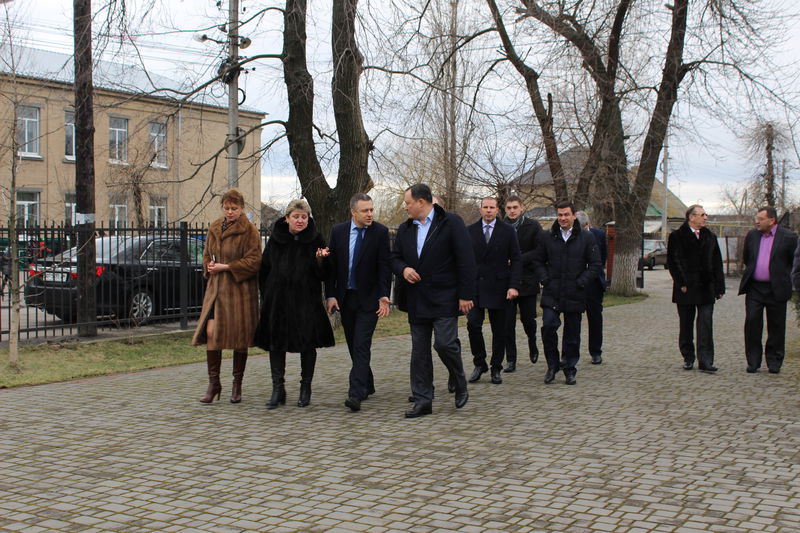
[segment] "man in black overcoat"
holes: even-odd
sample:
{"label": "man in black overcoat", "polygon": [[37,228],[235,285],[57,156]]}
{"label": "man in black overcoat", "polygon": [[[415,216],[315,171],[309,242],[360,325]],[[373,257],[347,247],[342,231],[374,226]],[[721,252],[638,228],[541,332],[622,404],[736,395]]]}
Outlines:
{"label": "man in black overcoat", "polygon": [[586,315],[588,327],[588,348],[592,364],[602,364],[603,325],[603,300],[606,287],[605,267],[607,259],[607,252],[606,231],[592,226],[588,214],[583,211],[577,211],[577,217],[582,229],[591,233],[595,239],[598,249],[602,266],[600,274],[586,289]]}
{"label": "man in black overcoat", "polygon": [[487,353],[482,329],[485,313],[488,309],[492,335],[491,381],[494,385],[502,383],[501,373],[506,341],[506,311],[509,301],[517,297],[521,279],[521,256],[517,239],[513,228],[497,218],[499,210],[497,199],[492,197],[482,198],[480,209],[481,219],[467,227],[475,257],[477,269],[477,299],[475,305],[467,316],[467,327],[472,355],[475,367],[469,381],[476,382],[489,368],[486,361]]}
{"label": "man in black overcoat", "polygon": [[513,195],[506,199],[505,206],[506,222],[515,229],[520,249],[522,260],[522,274],[518,298],[508,300],[506,335],[506,362],[505,372],[514,372],[516,368],[517,355],[516,338],[516,326],[517,306],[519,309],[520,319],[528,341],[530,362],[536,364],[539,354],[536,342],[536,310],[537,296],[539,292],[539,282],[533,266],[533,254],[542,230],[541,226],[537,221],[523,215],[525,208],[518,196]]}
{"label": "man in black overcoat", "polygon": [[463,370],[457,320],[459,313],[467,314],[474,305],[476,272],[474,256],[464,222],[457,215],[445,212],[441,206],[433,204],[431,190],[426,184],[416,184],[405,190],[404,206],[410,218],[399,226],[391,256],[391,268],[396,277],[395,297],[399,308],[407,312],[412,336],[410,380],[415,405],[405,413],[407,419],[432,414],[433,374],[431,339],[435,336],[434,347],[455,383],[455,407],[462,408],[468,400],[467,382]]}
{"label": "man in black overcoat", "polygon": [[[756,228],[747,233],[744,244],[743,257],[745,268],[740,284],[739,294],[745,294],[746,313],[744,330],[747,373],[756,373],[761,365],[763,354],[770,373],[779,373],[784,359],[785,347],[786,306],[792,292],[791,271],[798,240],[796,233],[777,225],[777,213],[774,207],[763,207],[758,210],[755,220]],[[767,320],[767,343],[762,346],[763,319],[765,308]]]}
{"label": "man in black overcoat", "polygon": [[[548,367],[544,381],[547,385],[553,381],[563,358],[563,369],[567,385],[576,384],[576,367],[579,357],[581,318],[586,305],[586,287],[599,276],[602,267],[595,240],[590,232],[583,231],[577,221],[574,205],[568,201],[557,204],[557,219],[549,232],[543,232],[534,254],[535,269],[543,287],[541,301],[543,311],[542,340]],[[561,315],[563,315],[564,325],[561,355],[558,346],[558,329],[561,325]]]}
{"label": "man in black overcoat", "polygon": [[349,390],[345,405],[355,412],[360,410],[362,401],[375,392],[373,375],[370,366],[372,337],[379,317],[386,317],[389,313],[391,282],[389,235],[387,227],[373,220],[374,208],[372,199],[366,194],[358,193],[350,199],[351,220],[336,225],[332,228],[329,244],[330,256],[333,268],[325,284],[328,314],[339,310],[352,365],[349,377]]}
{"label": "man in black overcoat", "polygon": [[[716,372],[718,368],[714,366],[713,321],[714,302],[725,294],[725,283],[720,249],[718,243],[717,236],[706,227],[707,214],[701,205],[693,205],[687,209],[685,222],[670,234],[667,248],[668,254],[667,265],[673,281],[672,301],[676,303],[679,317],[679,348],[684,361],[684,369],[691,370],[696,357],[700,371]],[[695,348],[694,335],[695,326],[697,330],[697,344]]]}

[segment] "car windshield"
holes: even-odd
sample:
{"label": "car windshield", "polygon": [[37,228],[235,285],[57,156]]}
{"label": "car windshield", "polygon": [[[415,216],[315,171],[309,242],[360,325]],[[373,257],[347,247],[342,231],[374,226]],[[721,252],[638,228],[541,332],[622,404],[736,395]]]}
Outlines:
{"label": "car windshield", "polygon": [[[124,256],[126,250],[137,246],[139,240],[144,239],[144,237],[103,237],[95,239],[96,255],[96,263],[108,263],[120,256]],[[74,247],[53,257],[54,263],[68,263],[77,261],[78,247]]]}

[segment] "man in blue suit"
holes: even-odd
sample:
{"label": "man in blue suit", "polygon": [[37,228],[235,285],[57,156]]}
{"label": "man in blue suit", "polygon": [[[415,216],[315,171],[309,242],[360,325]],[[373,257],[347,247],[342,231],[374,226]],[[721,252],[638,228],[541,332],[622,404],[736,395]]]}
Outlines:
{"label": "man in blue suit", "polygon": [[477,268],[477,303],[467,316],[467,326],[471,351],[475,367],[469,381],[477,382],[483,373],[489,370],[486,360],[487,352],[482,330],[485,310],[488,310],[492,334],[491,381],[494,385],[502,383],[501,373],[506,343],[506,314],[509,300],[516,298],[519,294],[522,271],[522,261],[518,241],[513,227],[498,219],[499,206],[496,198],[488,197],[482,199],[480,208],[481,218],[467,228],[474,252]]}
{"label": "man in blue suit", "polygon": [[408,419],[432,414],[433,386],[433,371],[431,341],[435,334],[434,347],[455,383],[455,407],[462,408],[468,400],[467,382],[464,373],[457,327],[457,318],[460,313],[467,314],[473,306],[475,295],[475,263],[473,253],[464,223],[457,215],[445,212],[441,206],[434,205],[431,190],[426,184],[416,184],[405,190],[404,206],[410,218],[399,226],[391,256],[391,267],[397,279],[395,297],[400,309],[407,312],[412,338],[410,380],[415,405],[404,414]]}
{"label": "man in blue suit", "polygon": [[588,325],[588,346],[592,364],[602,364],[603,324],[603,299],[606,288],[605,266],[607,259],[607,249],[606,234],[604,230],[591,226],[589,216],[583,211],[577,211],[576,216],[582,229],[590,231],[596,241],[602,265],[599,276],[586,286],[586,314]]}
{"label": "man in blue suit", "polygon": [[358,193],[350,199],[351,220],[334,226],[329,240],[330,258],[334,267],[330,276],[325,284],[328,312],[341,311],[341,319],[352,364],[349,379],[349,392],[344,404],[354,412],[360,410],[362,401],[375,392],[372,372],[370,366],[372,337],[379,317],[386,317],[389,313],[391,281],[389,239],[387,227],[373,220],[374,208],[372,199],[366,194]]}

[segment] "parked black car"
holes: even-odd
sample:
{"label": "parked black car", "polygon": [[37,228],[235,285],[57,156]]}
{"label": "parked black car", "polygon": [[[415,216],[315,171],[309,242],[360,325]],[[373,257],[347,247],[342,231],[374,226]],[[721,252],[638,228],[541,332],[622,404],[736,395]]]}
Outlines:
{"label": "parked black car", "polygon": [[[180,312],[180,269],[181,263],[180,240],[178,236],[147,235],[128,237],[103,237],[95,239],[96,253],[96,303],[98,316],[107,316],[119,320],[130,319],[139,324],[156,317]],[[66,321],[73,321],[77,316],[77,248],[73,248],[30,266],[30,276],[25,286],[25,303],[37,307]],[[197,311],[201,307],[205,283],[202,273],[202,241],[190,237],[188,241],[188,311]]]}
{"label": "parked black car", "polygon": [[640,270],[646,267],[651,270],[657,265],[662,265],[666,270],[667,266],[667,246],[665,242],[661,240],[643,240],[643,255],[640,257],[638,267]]}

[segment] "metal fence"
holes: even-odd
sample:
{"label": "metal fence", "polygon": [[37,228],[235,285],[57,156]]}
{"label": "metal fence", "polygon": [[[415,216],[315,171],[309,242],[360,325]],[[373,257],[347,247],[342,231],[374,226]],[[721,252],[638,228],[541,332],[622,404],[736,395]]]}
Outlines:
{"label": "metal fence", "polygon": [[[202,254],[208,226],[182,224],[172,227],[130,228],[97,228],[95,237],[96,259],[94,286],[97,316],[93,323],[100,330],[136,327],[157,322],[179,322],[181,328],[187,329],[189,320],[199,317],[205,286],[202,270]],[[77,322],[77,231],[70,226],[50,226],[19,229],[17,237],[20,278],[20,338],[25,340],[76,335],[79,327],[87,324]],[[0,341],[7,341],[11,322],[10,245],[8,228],[0,228],[0,272],[2,276],[0,318]]]}

